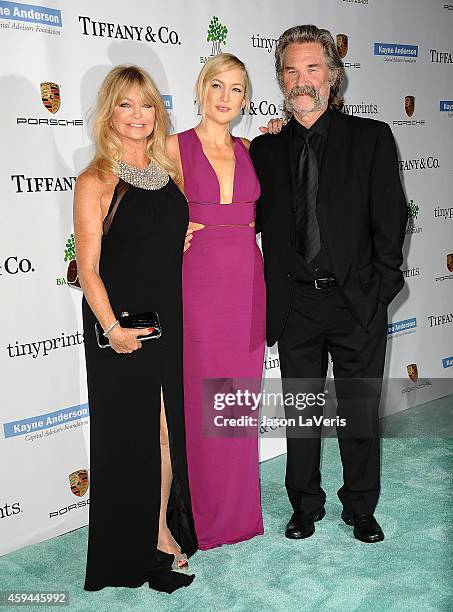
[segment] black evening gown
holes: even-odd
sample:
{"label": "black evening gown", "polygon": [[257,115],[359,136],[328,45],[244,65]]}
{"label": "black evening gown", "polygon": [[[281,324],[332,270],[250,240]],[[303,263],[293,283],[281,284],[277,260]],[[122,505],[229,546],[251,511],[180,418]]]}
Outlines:
{"label": "black evening gown", "polygon": [[165,404],[173,477],[167,516],[168,526],[183,551],[190,555],[197,549],[188,482],[183,408],[181,271],[184,238],[188,222],[187,202],[171,178],[166,186],[158,190],[145,190],[119,180],[104,226],[99,272],[107,290],[114,313],[118,316],[123,311],[134,313],[157,311],[163,330],[161,338],[143,342],[142,348],[130,354],[118,354],[109,348],[98,348],[94,331],[95,318],[87,302],[83,299],[83,318],[90,418],[90,492],[89,535],[85,587],[89,592],[109,586],[137,587],[147,582],[152,589],[169,592],[191,583],[194,577],[171,571],[173,556],[157,550],[161,487],[160,426],[161,387]]}

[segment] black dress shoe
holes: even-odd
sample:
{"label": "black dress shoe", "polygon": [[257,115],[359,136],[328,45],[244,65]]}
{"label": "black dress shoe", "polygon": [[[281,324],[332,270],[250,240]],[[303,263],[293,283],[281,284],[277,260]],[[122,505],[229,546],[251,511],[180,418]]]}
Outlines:
{"label": "black dress shoe", "polygon": [[341,517],[345,523],[354,527],[353,533],[355,538],[366,543],[374,543],[384,540],[384,534],[380,526],[372,514],[349,514],[343,510]]}
{"label": "black dress shoe", "polygon": [[285,536],[290,539],[301,539],[310,537],[315,531],[315,522],[321,520],[325,515],[325,510],[323,506],[319,511],[309,514],[302,511],[295,511],[287,525],[285,531]]}

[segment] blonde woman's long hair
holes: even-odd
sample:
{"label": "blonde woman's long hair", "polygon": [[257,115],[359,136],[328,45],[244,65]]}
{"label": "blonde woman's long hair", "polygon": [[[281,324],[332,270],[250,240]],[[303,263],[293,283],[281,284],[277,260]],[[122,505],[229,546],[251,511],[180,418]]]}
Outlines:
{"label": "blonde woman's long hair", "polygon": [[96,169],[101,180],[107,180],[108,173],[116,173],[116,163],[122,156],[122,143],[111,126],[111,119],[114,108],[127,94],[130,89],[135,86],[139,88],[143,101],[155,107],[155,123],[154,128],[147,140],[147,155],[159,165],[173,178],[177,175],[175,166],[166,153],[165,142],[169,127],[169,119],[160,94],[156,86],[148,73],[140,67],[133,65],[120,65],[115,67],[107,74],[98,93],[92,128],[92,136],[95,147],[95,154],[89,166]]}
{"label": "blonde woman's long hair", "polygon": [[204,65],[200,72],[196,82],[195,89],[196,97],[199,109],[203,116],[209,85],[211,81],[222,72],[228,71],[237,68],[243,71],[244,75],[244,91],[245,109],[249,109],[250,101],[251,84],[246,66],[240,59],[233,55],[228,53],[221,53],[221,54],[211,57]]}

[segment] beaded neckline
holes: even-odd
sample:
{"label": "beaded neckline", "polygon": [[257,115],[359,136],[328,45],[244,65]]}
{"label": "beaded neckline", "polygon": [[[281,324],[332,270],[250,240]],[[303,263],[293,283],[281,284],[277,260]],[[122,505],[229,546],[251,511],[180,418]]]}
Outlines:
{"label": "beaded neckline", "polygon": [[119,178],[136,187],[148,190],[158,190],[165,186],[168,182],[170,177],[167,172],[166,172],[151,159],[150,162],[145,168],[140,168],[127,164],[125,161],[117,160],[117,174]]}

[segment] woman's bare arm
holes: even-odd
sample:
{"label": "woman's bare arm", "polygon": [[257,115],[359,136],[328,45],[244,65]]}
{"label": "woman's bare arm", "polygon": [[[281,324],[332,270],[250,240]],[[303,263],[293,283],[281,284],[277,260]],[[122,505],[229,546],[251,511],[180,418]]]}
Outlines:
{"label": "woman's bare arm", "polygon": [[[102,204],[109,201],[113,193],[115,183],[103,183],[96,175],[95,171],[89,169],[79,177],[76,183],[74,199],[74,230],[76,246],[76,255],[78,275],[80,284],[89,305],[99,323],[105,331],[117,320],[110,303],[106,288],[99,274],[99,262],[101,250],[102,228],[104,213]],[[136,330],[125,329],[116,326],[109,335],[109,343],[116,352],[127,353],[141,347],[136,337],[141,333]]]}

